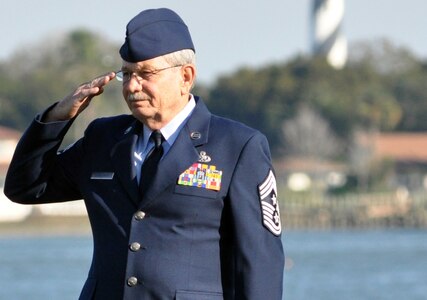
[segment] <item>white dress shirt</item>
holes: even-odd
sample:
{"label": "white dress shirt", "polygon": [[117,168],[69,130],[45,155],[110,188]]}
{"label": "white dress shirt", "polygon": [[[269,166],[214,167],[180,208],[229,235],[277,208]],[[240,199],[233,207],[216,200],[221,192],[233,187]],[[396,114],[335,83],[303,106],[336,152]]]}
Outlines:
{"label": "white dress shirt", "polygon": [[[161,132],[165,140],[162,145],[163,147],[163,157],[166,155],[172,146],[186,122],[191,115],[196,105],[195,101],[194,96],[190,94],[190,100],[186,105],[167,125],[160,129]],[[141,134],[138,139],[134,154],[134,165],[136,169],[137,179],[139,183],[140,179],[140,175],[141,167],[146,157],[150,150],[154,147],[154,143],[149,139],[151,135],[152,131],[145,125],[143,125],[143,130]]]}

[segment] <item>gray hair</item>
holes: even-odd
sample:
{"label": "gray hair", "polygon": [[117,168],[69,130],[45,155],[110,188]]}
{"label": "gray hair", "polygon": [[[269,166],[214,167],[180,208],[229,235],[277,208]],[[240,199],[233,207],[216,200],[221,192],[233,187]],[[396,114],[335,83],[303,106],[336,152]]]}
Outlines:
{"label": "gray hair", "polygon": [[168,64],[172,66],[177,65],[194,64],[195,66],[196,62],[195,52],[191,49],[184,49],[182,50],[181,50],[164,55],[163,56],[163,57]]}
{"label": "gray hair", "polygon": [[[191,64],[196,65],[196,61],[195,52],[191,49],[184,49],[182,50],[181,50],[164,55],[163,56],[164,60],[171,66],[176,66],[180,65]],[[190,91],[194,86],[194,81],[193,84],[190,88]]]}

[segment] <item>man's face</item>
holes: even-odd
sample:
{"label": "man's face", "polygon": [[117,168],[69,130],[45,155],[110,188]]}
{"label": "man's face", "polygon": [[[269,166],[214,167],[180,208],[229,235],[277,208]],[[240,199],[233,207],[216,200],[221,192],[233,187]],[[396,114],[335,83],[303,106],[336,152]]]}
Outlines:
{"label": "man's face", "polygon": [[188,100],[182,97],[181,90],[181,84],[183,80],[181,66],[171,66],[161,57],[157,57],[152,59],[136,63],[123,62],[122,70],[124,74],[123,86],[122,93],[133,116],[142,122],[152,129],[159,129],[169,122],[185,105]]}

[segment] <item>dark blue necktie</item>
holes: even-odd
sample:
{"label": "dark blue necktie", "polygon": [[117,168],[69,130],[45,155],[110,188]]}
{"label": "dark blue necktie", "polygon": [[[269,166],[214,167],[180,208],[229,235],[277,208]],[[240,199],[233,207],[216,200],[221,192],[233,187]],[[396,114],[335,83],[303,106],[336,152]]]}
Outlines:
{"label": "dark blue necktie", "polygon": [[147,155],[147,156],[141,168],[140,181],[139,189],[142,196],[144,195],[151,183],[157,171],[157,166],[163,154],[163,150],[162,143],[164,140],[164,138],[159,130],[155,130],[157,131],[153,131],[149,139],[154,142],[154,146]]}

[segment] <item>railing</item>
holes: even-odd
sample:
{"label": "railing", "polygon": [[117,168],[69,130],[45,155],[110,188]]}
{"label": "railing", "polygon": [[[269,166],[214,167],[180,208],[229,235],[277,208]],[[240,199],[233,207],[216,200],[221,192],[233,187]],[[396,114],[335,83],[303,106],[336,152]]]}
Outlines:
{"label": "railing", "polygon": [[355,194],[339,196],[312,196],[308,197],[290,196],[280,198],[280,203],[282,222],[284,229],[319,229],[342,228],[378,228],[401,227],[427,228],[427,194],[423,193],[417,194],[411,194],[400,192],[395,193],[367,194]]}

